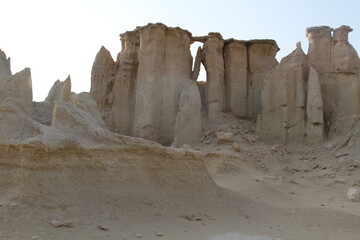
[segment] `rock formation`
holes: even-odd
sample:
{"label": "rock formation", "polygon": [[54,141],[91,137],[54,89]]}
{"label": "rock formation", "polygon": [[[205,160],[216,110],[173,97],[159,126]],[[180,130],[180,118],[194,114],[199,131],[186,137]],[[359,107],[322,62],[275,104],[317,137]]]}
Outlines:
{"label": "rock formation", "polygon": [[0,82],[4,80],[5,80],[12,75],[10,65],[10,58],[7,58],[5,53],[0,49]]}
{"label": "rock formation", "polygon": [[259,40],[241,41],[230,39],[225,42],[224,56],[225,60],[225,76],[227,104],[227,110],[232,112],[236,117],[246,117],[254,120],[261,111],[261,92],[264,80],[268,72],[278,64],[275,56],[279,49],[275,41],[273,40]]}
{"label": "rock formation", "polygon": [[[319,75],[324,106],[324,117],[327,128],[327,135],[332,136],[342,134],[347,131],[349,127],[353,126],[360,113],[360,104],[359,100],[360,96],[360,73],[359,75],[360,61],[355,49],[348,43],[348,33],[353,30],[347,26],[342,26],[334,30],[329,27],[323,26],[321,27],[313,27],[307,29],[307,36],[309,40],[309,49],[308,54],[309,62],[315,69]],[[331,34],[333,31],[333,37]]]}
{"label": "rock formation", "polygon": [[261,122],[257,125],[261,125],[261,135],[264,140],[275,140],[283,143],[294,142],[302,142],[306,132],[305,127],[306,90],[307,76],[307,57],[301,48],[298,48],[285,58],[283,58],[280,64],[268,74],[264,84],[264,89],[262,93],[262,111],[261,118],[257,119]]}
{"label": "rock formation", "polygon": [[[136,136],[156,141],[166,145],[173,144],[175,137],[175,131],[178,115],[181,110],[183,115],[185,111],[180,108],[179,102],[184,90],[192,81],[192,57],[190,51],[191,35],[188,31],[177,28],[169,28],[162,24],[150,24],[122,34],[121,33],[122,49],[116,62],[112,62],[110,54],[102,48],[97,56],[93,66],[91,94],[97,103],[109,128],[116,132],[132,136]],[[193,126],[196,133],[201,125]],[[188,120],[193,115],[180,117]],[[200,108],[194,108],[200,115]],[[191,94],[200,96],[198,91]],[[202,124],[197,120],[195,124]],[[186,110],[189,114],[194,112]],[[193,101],[199,97],[193,97]]]}
{"label": "rock formation", "polygon": [[112,89],[114,84],[115,68],[115,63],[111,56],[110,52],[103,47],[102,46],[94,61],[91,73],[91,88],[90,93],[93,98],[97,103],[99,109],[103,115],[104,120],[110,125],[112,124],[112,115],[111,111],[112,107],[113,99]]}
{"label": "rock formation", "polygon": [[[309,48],[308,55],[301,53],[303,61],[300,68],[295,64],[286,64],[289,59],[295,59],[295,54],[299,48],[282,60],[280,64],[275,70],[268,74],[262,95],[262,101],[263,105],[262,112],[258,125],[263,139],[276,139],[284,143],[293,142],[306,142],[311,145],[322,142],[325,136],[330,137],[346,133],[358,120],[360,113],[360,60],[355,50],[348,42],[348,33],[353,30],[347,26],[342,26],[334,30],[326,26],[307,28],[307,36],[309,40]],[[296,79],[302,79],[300,86],[295,92],[292,82]],[[287,92],[291,93],[287,102],[277,96]],[[299,116],[289,120],[289,113]],[[301,103],[294,105],[288,105],[289,101]],[[282,71],[286,67],[288,72]],[[293,129],[290,135],[289,129]],[[304,68],[306,61],[308,65]],[[278,82],[281,78],[282,83]]]}
{"label": "rock formation", "polygon": [[220,33],[209,33],[203,47],[203,63],[205,67],[207,79],[207,91],[206,91],[208,106],[208,116],[210,121],[217,123],[222,123],[222,111],[225,110],[225,87],[224,74],[225,74],[223,53],[224,41]]}
{"label": "rock formation", "polygon": [[25,69],[13,75],[8,77],[7,79],[0,82],[0,103],[7,98],[12,98],[17,99],[21,99],[31,113],[32,109],[32,87],[31,72],[29,68],[25,68]]}
{"label": "rock formation", "polygon": [[71,97],[71,80],[70,75],[69,75],[66,80],[62,82],[59,80],[57,80],[54,84],[45,100],[53,104],[57,101],[69,102]]}
{"label": "rock formation", "polygon": [[323,101],[321,92],[321,88],[319,80],[319,75],[313,67],[310,67],[308,80],[307,85],[307,104],[306,108],[307,122],[306,128],[307,144],[311,145],[323,142],[324,137],[324,120],[323,105]]}
{"label": "rock formation", "polygon": [[224,50],[225,70],[225,74],[227,110],[232,112],[235,116],[240,117],[247,117],[248,89],[248,55],[246,42],[243,41],[230,40],[226,42]]}
{"label": "rock formation", "polygon": [[[239,117],[246,117],[254,119],[261,109],[260,91],[262,87],[263,78],[277,63],[274,55],[279,50],[274,40],[256,40],[246,41],[224,40],[220,33],[210,33],[206,36],[198,37],[193,37],[191,33],[179,28],[172,28],[159,23],[137,28],[121,35],[122,49],[115,63],[108,52],[103,46],[97,55],[92,69],[91,94],[98,106],[107,125],[112,131],[131,136],[136,136],[156,141],[166,145],[181,143],[186,134],[178,132],[185,126],[178,122],[182,119],[191,119],[195,116],[199,116],[200,110],[212,123],[221,123],[223,112],[230,111]],[[189,90],[190,82],[197,80],[202,63],[205,67],[207,78],[206,84],[199,86],[201,91],[191,88],[191,95],[195,94],[202,97],[192,96],[190,102],[194,103],[191,109],[185,108],[180,102],[182,98],[189,98],[189,93],[183,92]],[[196,120],[193,125],[187,125],[188,131],[194,133],[186,136],[186,143],[197,141],[199,137],[198,133],[201,128],[201,121]],[[198,48],[194,63],[192,70],[193,61],[190,50],[190,46],[194,41],[202,42],[204,46]],[[236,43],[242,43],[242,48],[239,52]],[[201,109],[196,108],[201,102]],[[193,102],[201,99],[199,103]]]}

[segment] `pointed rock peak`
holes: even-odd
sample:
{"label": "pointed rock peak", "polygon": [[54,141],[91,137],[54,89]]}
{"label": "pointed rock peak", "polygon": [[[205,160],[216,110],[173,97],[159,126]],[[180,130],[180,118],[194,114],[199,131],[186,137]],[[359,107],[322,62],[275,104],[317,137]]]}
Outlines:
{"label": "pointed rock peak", "polygon": [[54,84],[52,88],[51,88],[47,97],[45,100],[52,103],[56,103],[54,102],[57,101],[69,102],[71,97],[71,80],[70,75],[63,81],[57,80]]}
{"label": "pointed rock peak", "polygon": [[5,80],[12,75],[10,67],[11,67],[10,60],[10,58],[7,58],[5,52],[3,52],[0,48],[0,80]]}
{"label": "pointed rock peak", "polygon": [[94,63],[101,62],[101,63],[105,61],[111,60],[113,63],[114,61],[109,51],[103,46],[102,46],[96,56]]}
{"label": "pointed rock peak", "polygon": [[299,41],[296,45],[296,49],[288,55],[283,58],[280,63],[281,64],[292,62],[301,62],[305,63],[307,60],[307,56],[304,52],[301,47],[301,43]]}
{"label": "pointed rock peak", "polygon": [[71,84],[71,78],[70,73],[67,78],[66,77],[65,82],[70,82]]}

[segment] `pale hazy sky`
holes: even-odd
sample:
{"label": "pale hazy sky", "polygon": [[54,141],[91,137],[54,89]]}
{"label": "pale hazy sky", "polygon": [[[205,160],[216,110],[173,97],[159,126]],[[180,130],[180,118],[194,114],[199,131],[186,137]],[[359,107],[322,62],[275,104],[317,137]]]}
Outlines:
{"label": "pale hazy sky", "polygon": [[32,73],[34,99],[39,101],[44,99],[53,84],[57,79],[64,80],[70,73],[74,92],[89,91],[90,87],[90,76],[92,64],[99,49],[103,45],[111,52],[114,58],[121,49],[119,34],[124,32],[149,23],[161,22],[172,27],[178,26],[188,30],[195,36],[205,35],[209,32],[220,32],[224,38],[249,39],[275,39],[281,49],[277,56],[278,60],[290,53],[295,47],[296,42],[301,41],[304,51],[307,52],[307,40],[305,34],[306,27],[324,25],[335,28],[341,25],[349,25],[354,29],[349,38],[356,50],[360,51],[360,1],[338,0],[305,0],[301,1],[283,0],[181,0],[155,0],[149,1],[141,0],[56,0],[0,0],[0,47],[12,60],[12,72],[16,73],[26,67],[31,67]]}

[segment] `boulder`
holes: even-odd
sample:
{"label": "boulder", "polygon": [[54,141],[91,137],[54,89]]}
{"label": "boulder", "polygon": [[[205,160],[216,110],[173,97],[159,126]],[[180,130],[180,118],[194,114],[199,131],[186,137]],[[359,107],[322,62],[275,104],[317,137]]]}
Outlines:
{"label": "boulder", "polygon": [[234,141],[234,134],[231,132],[217,132],[216,135],[217,138],[217,142],[219,145],[224,144],[232,144]]}
{"label": "boulder", "polygon": [[360,188],[358,187],[350,187],[348,191],[346,196],[347,200],[355,202],[360,202]]}

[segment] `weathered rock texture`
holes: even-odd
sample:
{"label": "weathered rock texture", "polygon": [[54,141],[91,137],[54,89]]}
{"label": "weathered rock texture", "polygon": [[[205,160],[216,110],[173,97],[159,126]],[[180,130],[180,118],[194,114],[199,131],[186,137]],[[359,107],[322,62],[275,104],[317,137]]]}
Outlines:
{"label": "weathered rock texture", "polygon": [[[116,62],[113,62],[109,52],[103,48],[99,52],[93,65],[91,94],[97,103],[107,124],[113,131],[132,136],[136,136],[156,141],[166,145],[171,145],[176,137],[176,145],[186,143],[179,139],[185,139],[176,135],[184,126],[177,126],[179,119],[189,119],[200,114],[201,109],[196,107],[201,104],[199,91],[193,87],[191,91],[192,98],[190,102],[194,103],[192,111],[184,110],[184,105],[178,103],[189,93],[182,93],[193,82],[192,59],[190,51],[190,46],[192,39],[191,32],[177,28],[170,28],[162,24],[150,24],[122,34],[121,33],[122,50]],[[186,141],[197,141],[200,135],[198,129],[201,129],[201,122],[196,121],[186,127],[190,132],[199,134],[189,134]],[[190,116],[183,116],[186,112]],[[181,112],[182,117],[178,116]],[[194,139],[190,140],[191,135]],[[192,126],[194,131],[190,130]]]}
{"label": "weathered rock texture", "polygon": [[321,92],[321,88],[319,80],[319,76],[316,70],[312,67],[310,67],[308,80],[307,87],[307,108],[306,106],[307,124],[306,129],[307,143],[310,145],[316,144],[322,142],[324,138],[324,124],[323,101]]}
{"label": "weathered rock texture", "polygon": [[275,140],[283,142],[281,143],[295,142],[301,142],[306,133],[305,126],[306,111],[305,113],[306,101],[307,65],[307,57],[301,48],[298,48],[289,55],[282,59],[281,63],[272,71],[268,75],[265,81],[265,85],[262,94],[262,115],[260,120],[261,122],[261,132],[263,140]]}
{"label": "weathered rock texture", "polygon": [[275,55],[280,50],[274,40],[261,40],[241,41],[230,39],[225,42],[224,54],[225,62],[225,76],[227,104],[227,110],[232,112],[236,117],[246,117],[254,120],[261,111],[261,92],[264,80],[268,72],[278,65]]}
{"label": "weathered rock texture", "polygon": [[[348,42],[348,33],[353,30],[347,26],[342,26],[334,30],[326,26],[307,28],[307,36],[309,40],[309,49],[307,57],[299,48],[282,60],[280,64],[275,70],[268,74],[262,95],[262,101],[263,105],[262,112],[258,125],[263,139],[277,139],[283,143],[294,142],[306,142],[312,145],[323,141],[325,136],[332,136],[343,134],[357,123],[360,113],[360,60],[355,50]],[[290,93],[286,102],[279,95]],[[293,62],[301,63],[301,69],[298,64],[289,64],[289,59],[293,59]],[[302,83],[294,88],[294,80]],[[301,55],[303,60],[296,60],[296,55]],[[288,102],[298,102],[294,105]]]}
{"label": "weathered rock texture", "polygon": [[0,49],[0,82],[6,79],[12,75],[11,70],[10,58],[7,58],[5,53]]}
{"label": "weathered rock texture", "polygon": [[[349,127],[353,126],[360,113],[360,73],[359,75],[360,61],[355,49],[348,43],[348,33],[353,30],[347,26],[342,26],[334,30],[325,26],[320,27],[307,28],[307,36],[309,40],[309,53],[308,51],[309,63],[318,71],[324,106],[324,116],[327,127],[327,133],[331,136],[341,134],[348,130]],[[333,37],[331,34],[333,31]]]}
{"label": "weathered rock texture", "polygon": [[210,121],[217,123],[222,123],[222,111],[225,110],[225,88],[224,73],[225,75],[224,60],[223,53],[224,41],[222,37],[219,33],[209,33],[208,37],[204,44],[203,49],[203,63],[205,67],[207,78],[207,91],[206,91],[208,106],[208,116]]}
{"label": "weathered rock texture", "polygon": [[22,100],[30,112],[32,111],[32,86],[31,73],[29,68],[25,68],[25,69],[15,74],[8,77],[7,79],[0,82],[0,103],[7,98],[11,98],[18,99]]}
{"label": "weathered rock texture", "polygon": [[71,79],[69,75],[66,80],[62,82],[59,80],[57,80],[54,84],[45,100],[53,104],[57,101],[69,102],[71,97]]}
{"label": "weathered rock texture", "polygon": [[94,100],[96,101],[105,121],[110,125],[112,124],[112,113],[113,95],[112,91],[114,83],[115,69],[115,62],[111,56],[110,52],[103,47],[102,46],[96,57],[93,64],[91,75],[91,88],[90,93]]}

